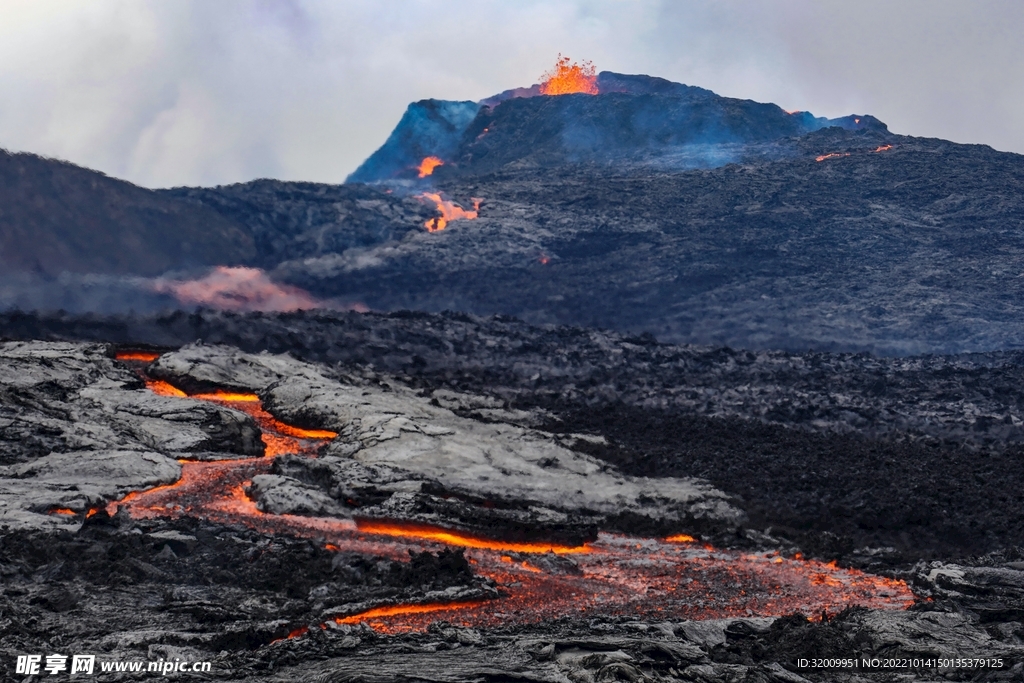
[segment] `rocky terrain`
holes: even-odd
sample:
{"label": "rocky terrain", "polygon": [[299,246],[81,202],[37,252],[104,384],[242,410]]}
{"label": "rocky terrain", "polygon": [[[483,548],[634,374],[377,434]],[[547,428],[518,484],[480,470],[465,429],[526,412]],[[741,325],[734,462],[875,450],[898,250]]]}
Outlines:
{"label": "rocky terrain", "polygon": [[231,345],[251,352],[270,351],[330,365],[343,373],[381,373],[398,378],[460,414],[486,420],[496,418],[561,434],[589,434],[602,440],[573,441],[573,447],[637,476],[700,476],[742,501],[752,523],[829,559],[881,564],[986,552],[1023,543],[1024,528],[1010,511],[1022,503],[1020,358],[1018,353],[887,359],[851,354],[756,352],[659,344],[649,337],[632,337],[578,328],[538,328],[510,319],[458,315],[321,313],[284,314],[177,314],[150,317],[84,318],[12,314],[0,318],[0,327],[8,338],[89,340],[170,348],[196,341]]}
{"label": "rocky terrain", "polygon": [[[9,198],[16,225],[60,225],[44,239],[25,240],[23,227],[0,226],[0,238],[23,246],[4,248],[6,271],[0,279],[0,308],[114,312],[191,307],[153,279],[201,278],[203,265],[256,266],[277,283],[300,287],[326,305],[366,307],[375,311],[414,310],[513,315],[533,324],[567,324],[652,334],[661,341],[763,349],[866,351],[882,355],[977,352],[1022,348],[1019,320],[1023,164],[1020,156],[977,146],[894,134],[868,114],[827,120],[652,78],[601,74],[601,94],[553,97],[507,94],[482,104],[433,101],[414,105],[393,136],[353,179],[372,182],[333,186],[264,180],[223,187],[144,191],[75,167],[25,155],[8,157],[51,184]],[[101,220],[111,239],[87,238],[100,201],[121,217]],[[445,162],[420,179],[417,156],[430,153]],[[137,225],[124,223],[142,205],[162,218]],[[187,217],[190,228],[176,229],[171,216]],[[118,186],[125,199],[102,193]]]}
{"label": "rocky terrain", "polygon": [[[493,387],[520,395],[502,401],[467,387],[427,389],[431,377],[382,371],[411,341],[395,340],[374,364],[296,358],[199,343],[160,356],[125,355],[115,361],[111,346],[67,342],[8,342],[0,345],[3,453],[0,646],[11,661],[16,653],[57,650],[98,652],[101,660],[211,660],[216,680],[863,680],[891,674],[810,670],[798,667],[800,657],[980,657],[1002,659],[1001,667],[981,673],[980,681],[1018,677],[1024,658],[1019,612],[1024,598],[1024,554],[1006,542],[999,551],[921,562],[888,559],[887,575],[908,582],[919,600],[912,610],[852,609],[825,618],[652,618],[637,602],[631,614],[617,615],[609,602],[596,613],[578,618],[570,612],[532,624],[529,610],[546,603],[557,609],[562,603],[538,596],[519,603],[516,587],[564,582],[586,591],[599,564],[622,562],[617,553],[650,558],[681,552],[677,561],[699,573],[703,594],[720,593],[705,609],[729,604],[731,582],[744,584],[750,600],[762,566],[797,573],[775,577],[790,591],[811,590],[798,578],[805,569],[822,573],[808,586],[863,581],[839,568],[791,558],[795,540],[749,526],[748,502],[715,489],[708,481],[636,477],[610,463],[608,441],[598,430],[570,433],[577,426],[556,402],[528,407],[526,382],[511,379],[527,354],[539,354],[523,337],[546,332],[511,322],[432,317],[351,318],[362,325],[334,326],[351,335],[371,329],[394,337],[402,326],[422,350],[434,346],[432,366],[445,357],[429,329],[472,325],[480,348],[496,351],[487,327],[502,326],[504,340],[523,349],[523,357],[493,364],[510,379]],[[388,624],[358,623],[360,610],[382,605],[511,602],[509,616],[493,625],[473,606],[388,635]],[[595,557],[551,554],[521,544],[593,540],[595,528],[642,536],[690,529],[722,550],[676,549],[657,540],[640,541],[636,550],[604,534],[590,548]],[[253,391],[272,417],[315,434],[323,443],[311,452],[273,448],[266,416],[244,406]],[[505,552],[404,538],[419,527],[482,533]],[[585,334],[592,360],[601,352],[612,358],[645,342],[578,330],[560,332],[567,338]],[[243,495],[248,502],[227,504],[214,492],[233,467],[250,480]],[[391,543],[373,519],[440,526],[410,527]],[[528,568],[518,575],[494,574],[489,562],[508,557]],[[650,352],[692,356],[712,351],[651,346]],[[965,681],[979,672],[948,666],[942,676]],[[800,366],[807,359],[772,353],[776,365]],[[327,345],[336,349],[372,348],[373,344]],[[468,365],[482,352],[456,355]],[[935,667],[900,672],[927,676]],[[885,559],[885,548],[864,549]]]}

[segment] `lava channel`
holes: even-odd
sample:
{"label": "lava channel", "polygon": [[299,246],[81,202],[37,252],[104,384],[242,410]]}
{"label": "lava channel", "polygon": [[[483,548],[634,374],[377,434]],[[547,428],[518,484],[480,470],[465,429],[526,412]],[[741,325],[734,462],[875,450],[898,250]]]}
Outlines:
{"label": "lava channel", "polygon": [[[494,600],[442,603],[380,605],[362,612],[335,615],[335,624],[365,623],[382,632],[404,632],[424,629],[439,618],[470,628],[534,624],[558,618],[632,615],[655,618],[698,619],[831,613],[853,605],[882,609],[903,609],[915,601],[906,583],[819,561],[785,557],[775,553],[747,553],[713,548],[683,533],[655,540],[601,532],[596,540],[578,547],[548,543],[518,543],[480,537],[455,530],[393,520],[277,515],[261,512],[245,491],[253,475],[268,472],[275,454],[289,452],[315,457],[317,448],[335,436],[332,432],[300,429],[284,424],[265,411],[256,395],[215,392],[181,399],[209,400],[248,412],[260,424],[267,447],[267,456],[207,462],[182,461],[182,477],[173,484],[133,493],[107,506],[111,514],[122,508],[135,518],[192,516],[220,523],[240,525],[265,533],[327,540],[326,549],[405,561],[410,551],[436,551],[453,546],[463,548],[475,572],[496,582],[501,596]],[[167,395],[174,388],[148,379],[149,389]],[[294,637],[307,633],[299,628]]]}

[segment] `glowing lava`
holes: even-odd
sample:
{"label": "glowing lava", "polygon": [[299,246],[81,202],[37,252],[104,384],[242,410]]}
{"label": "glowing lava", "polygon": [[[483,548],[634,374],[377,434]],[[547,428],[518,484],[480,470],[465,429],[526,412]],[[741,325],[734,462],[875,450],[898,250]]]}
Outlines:
{"label": "glowing lava", "polygon": [[183,391],[166,382],[159,380],[147,380],[146,383],[147,387],[156,395],[170,397],[187,397],[187,394]]}
{"label": "glowing lava", "polygon": [[120,361],[145,362],[151,362],[156,360],[160,355],[159,353],[145,352],[136,352],[120,352],[115,355],[116,359]]}
{"label": "glowing lava", "polygon": [[460,206],[448,200],[443,199],[439,193],[423,193],[421,196],[434,202],[437,209],[442,215],[438,217],[427,220],[424,225],[429,233],[444,230],[448,222],[454,220],[477,218],[481,200],[473,198],[473,210],[467,211]]}
{"label": "glowing lava", "polygon": [[418,178],[424,178],[431,175],[437,167],[443,165],[444,161],[435,156],[428,156],[423,159],[418,168]]}
{"label": "glowing lava", "polygon": [[497,551],[531,553],[577,554],[590,552],[588,546],[567,546],[545,543],[519,543],[491,540],[428,526],[399,524],[397,523],[363,520],[357,522],[358,529],[363,533],[434,541],[458,547],[482,549]]}
{"label": "glowing lava", "polygon": [[687,534],[674,534],[676,535],[669,536],[664,539],[666,542],[677,543],[690,543],[695,542],[696,539],[694,537]]}
{"label": "glowing lava", "polygon": [[380,621],[385,617],[420,615],[441,612],[459,611],[476,609],[487,605],[489,601],[478,600],[447,603],[431,603],[396,605],[373,608],[350,616],[334,618],[334,622],[338,624],[350,624],[367,623],[376,630],[383,632],[395,632],[389,622]]}
{"label": "glowing lava", "polygon": [[579,93],[595,95],[599,93],[595,69],[592,63],[588,61],[580,63],[572,62],[569,57],[565,57],[559,54],[554,68],[542,76],[540,91],[542,95],[559,95]]}
{"label": "glowing lava", "polygon": [[878,147],[873,151],[875,152],[881,152],[886,151],[892,149],[892,145],[890,144],[886,144],[888,145],[883,145]]}
{"label": "glowing lava", "polygon": [[846,157],[850,156],[850,153],[830,153],[816,157],[815,162],[821,162],[830,159]]}
{"label": "glowing lava", "polygon": [[[380,632],[391,633],[425,629],[439,618],[462,626],[483,627],[536,624],[568,616],[583,618],[629,615],[663,619],[702,619],[753,616],[777,616],[798,611],[806,613],[836,612],[851,604],[880,609],[901,609],[915,600],[906,583],[803,558],[786,558],[774,553],[748,553],[718,550],[682,533],[659,540],[600,533],[595,541],[578,547],[551,543],[503,541],[434,526],[390,520],[267,514],[246,494],[254,475],[270,472],[272,457],[196,462],[182,460],[182,477],[175,483],[133,493],[106,507],[111,515],[120,507],[136,518],[193,516],[224,524],[242,525],[266,534],[282,534],[318,540],[327,550],[407,561],[410,551],[436,551],[453,546],[463,549],[476,574],[494,581],[501,595],[498,599],[382,605],[330,619],[337,624],[365,623]],[[280,422],[264,410],[258,396],[245,393],[213,392],[190,397],[230,406],[254,416],[264,433],[268,453],[289,452],[315,457],[316,449],[335,434],[325,430],[304,430]],[[150,389],[174,396],[185,395],[169,384],[148,380]],[[308,626],[294,629],[287,638],[303,637]],[[69,510],[52,510],[58,514],[74,514]]]}
{"label": "glowing lava", "polygon": [[272,456],[288,453],[310,453],[311,447],[315,453],[316,446],[306,442],[320,442],[333,439],[337,436],[336,432],[325,430],[313,430],[297,428],[279,421],[263,409],[259,397],[254,394],[217,391],[193,395],[191,398],[210,401],[223,404],[249,414],[261,428],[263,441],[266,447],[265,456]]}

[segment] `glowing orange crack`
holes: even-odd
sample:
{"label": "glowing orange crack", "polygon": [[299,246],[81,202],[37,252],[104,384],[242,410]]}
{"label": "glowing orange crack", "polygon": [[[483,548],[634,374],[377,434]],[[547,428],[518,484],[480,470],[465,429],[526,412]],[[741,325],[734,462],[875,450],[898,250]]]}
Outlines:
{"label": "glowing orange crack", "polygon": [[372,619],[402,615],[427,613],[441,611],[451,611],[477,607],[487,604],[488,601],[477,600],[445,603],[401,604],[374,608],[345,617],[338,617],[333,620],[338,624],[358,624]]}
{"label": "glowing orange crack", "polygon": [[416,525],[404,525],[364,520],[356,520],[358,531],[369,534],[430,540],[458,547],[509,552],[532,553],[583,554],[591,552],[589,545],[577,546],[569,546],[547,543],[520,543],[481,538],[439,528]]}

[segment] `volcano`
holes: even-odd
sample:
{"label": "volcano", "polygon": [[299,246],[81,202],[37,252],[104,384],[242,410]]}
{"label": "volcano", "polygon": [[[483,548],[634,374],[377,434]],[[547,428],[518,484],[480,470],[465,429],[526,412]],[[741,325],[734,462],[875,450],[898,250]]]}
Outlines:
{"label": "volcano", "polygon": [[788,113],[776,105],[722,97],[708,90],[651,77],[602,72],[593,78],[593,92],[569,92],[547,97],[541,86],[508,91],[477,103],[425,100],[411,104],[388,140],[349,177],[348,182],[374,182],[413,177],[421,160],[433,156],[449,163],[442,177],[486,174],[508,168],[542,168],[566,164],[595,163],[616,166],[633,161],[679,169],[716,167],[754,155],[770,157],[787,156],[785,144],[764,146],[828,127],[857,131],[888,132],[885,125],[873,117],[853,115],[835,119],[819,118],[807,112]]}
{"label": "volcano", "polygon": [[[41,187],[9,198],[10,215],[26,216],[19,224],[56,225],[44,240],[25,240],[11,223],[2,233],[12,248],[1,251],[0,307],[112,312],[155,311],[212,301],[235,310],[255,310],[271,299],[339,309],[461,311],[476,315],[513,315],[530,323],[579,325],[653,336],[671,343],[719,344],[752,349],[863,351],[888,355],[998,351],[1024,346],[1019,268],[1024,170],[1020,156],[971,145],[894,134],[867,113],[828,119],[651,77],[600,72],[586,85],[591,91],[546,96],[539,85],[511,90],[478,102],[425,101],[412,104],[384,144],[341,186],[260,180],[225,187],[143,190],[63,164],[22,155],[17,157],[69,185],[58,203],[30,200],[57,191]],[[263,270],[245,277],[262,281],[274,295],[249,302],[243,283],[226,283],[231,296],[202,296],[214,265]],[[164,223],[174,216],[188,217],[187,227],[152,230],[125,221],[144,198]],[[93,183],[128,193],[104,198],[110,218],[99,219],[96,196]],[[96,221],[121,232],[95,241],[82,238]],[[45,175],[41,170],[10,187],[27,187]],[[182,300],[174,291],[197,294]]]}

